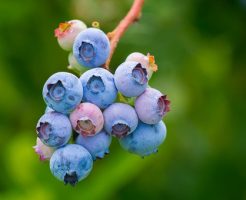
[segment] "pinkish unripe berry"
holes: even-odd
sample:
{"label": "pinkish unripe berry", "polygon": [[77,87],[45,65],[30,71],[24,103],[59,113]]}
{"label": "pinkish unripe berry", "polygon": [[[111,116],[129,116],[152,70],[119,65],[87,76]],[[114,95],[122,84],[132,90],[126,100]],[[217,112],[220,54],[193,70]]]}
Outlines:
{"label": "pinkish unripe berry", "polygon": [[70,115],[70,120],[72,124],[73,129],[78,133],[83,135],[84,136],[92,136],[98,133],[102,130],[104,122],[103,114],[102,113],[100,109],[95,105],[91,103],[80,103],[76,108]]}
{"label": "pinkish unripe berry", "polygon": [[49,147],[42,143],[42,141],[38,138],[37,137],[36,144],[37,145],[33,146],[33,147],[36,153],[38,154],[41,161],[45,161],[50,159],[55,150],[55,148]]}
{"label": "pinkish unripe berry", "polygon": [[58,42],[62,49],[66,50],[67,51],[71,51],[73,46],[74,41],[76,37],[79,33],[87,28],[85,24],[82,21],[78,20],[71,20],[67,22],[60,23],[58,28],[55,29],[54,34],[55,32],[55,37],[57,37]]}

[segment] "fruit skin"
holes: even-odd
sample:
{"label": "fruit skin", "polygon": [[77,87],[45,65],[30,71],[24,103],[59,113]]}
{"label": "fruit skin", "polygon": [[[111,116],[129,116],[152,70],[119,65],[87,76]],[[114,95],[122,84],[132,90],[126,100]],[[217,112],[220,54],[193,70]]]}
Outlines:
{"label": "fruit skin", "polygon": [[34,146],[33,147],[35,151],[39,156],[40,161],[46,161],[50,159],[55,150],[56,149],[48,146],[46,146],[37,136],[36,145]]}
{"label": "fruit skin", "polygon": [[74,42],[73,49],[73,53],[76,59],[81,65],[91,68],[99,67],[105,63],[109,55],[110,49],[110,45],[109,40],[107,36],[104,32],[99,29],[95,28],[88,28],[77,36]]}
{"label": "fruit skin", "polygon": [[82,146],[88,150],[94,160],[98,159],[97,158],[101,159],[105,156],[104,155],[109,153],[109,147],[111,143],[112,139],[111,135],[108,134],[103,130],[97,134],[96,135],[91,137],[87,137],[80,135],[76,138],[76,144],[82,145]]}
{"label": "fruit skin", "polygon": [[73,144],[69,144],[65,146],[56,150],[52,156],[50,160],[50,169],[52,173],[58,180],[62,181],[66,184],[68,183],[74,186],[76,183],[83,179],[87,177],[92,169],[93,165],[93,161],[91,156],[89,152],[83,147],[81,145]]}
{"label": "fruit skin", "polygon": [[80,81],[79,80],[76,76],[70,73],[64,72],[58,72],[49,77],[45,84],[43,88],[43,97],[45,102],[49,107],[58,112],[60,112],[64,114],[68,114],[81,102],[83,95],[83,88]]}
{"label": "fruit skin", "polygon": [[171,109],[169,107],[170,101],[166,99],[166,95],[164,95],[159,91],[153,88],[147,88],[143,94],[136,98],[135,103],[135,109],[137,113],[140,120],[145,123],[150,124],[155,124],[162,120],[163,116]]}
{"label": "fruit skin", "polygon": [[72,127],[68,117],[67,116],[57,112],[48,112],[43,115],[39,120],[37,124],[36,129],[38,136],[42,142],[46,145],[50,147],[59,147],[65,145],[69,140],[71,136],[72,132]]}
{"label": "fruit skin", "polygon": [[116,87],[120,93],[121,92],[124,96],[129,97],[134,97],[138,96],[142,93],[143,93],[147,86],[148,81],[146,68],[141,65],[140,63],[132,61],[128,61],[123,63],[116,69],[114,77]]}
{"label": "fruit skin", "polygon": [[131,133],[136,129],[138,122],[138,118],[134,108],[129,105],[122,103],[114,103],[104,110],[103,114],[105,122],[104,124],[104,128],[107,132],[108,133],[116,137],[121,138]]}
{"label": "fruit skin", "polygon": [[114,76],[108,70],[101,68],[95,68],[85,72],[80,78],[83,88],[84,93],[83,97],[83,101],[92,103],[103,109],[107,108],[107,107],[115,101],[117,97],[117,90],[114,83]]}
{"label": "fruit skin", "polygon": [[85,136],[92,136],[98,133],[102,130],[104,122],[103,114],[102,113],[100,109],[95,105],[91,103],[80,103],[76,108],[70,115],[70,119],[73,128],[76,132]]}
{"label": "fruit skin", "polygon": [[89,69],[79,64],[75,58],[72,52],[70,52],[68,56],[68,60],[69,66],[68,64],[68,69],[72,70],[78,73],[79,74],[81,74],[88,70]]}
{"label": "fruit skin", "polygon": [[148,75],[148,79],[150,79],[153,73],[153,72],[149,66],[149,61],[148,56],[146,56],[143,54],[138,52],[134,52],[130,54],[129,54],[127,58],[126,57],[126,61],[133,61],[141,63],[141,65],[145,67],[147,71]]}
{"label": "fruit skin", "polygon": [[158,67],[155,63],[155,59],[154,56],[148,53],[149,54],[145,55],[141,53],[137,52],[132,52],[134,53],[129,54],[127,58],[126,57],[126,61],[133,61],[141,63],[147,70],[148,76],[149,81],[152,75],[154,71],[155,73],[158,69]]}
{"label": "fruit skin", "polygon": [[45,110],[45,113],[51,112],[55,111],[53,109],[47,106]]}
{"label": "fruit skin", "polygon": [[67,22],[60,23],[58,28],[55,29],[54,34],[55,32],[55,37],[57,37],[58,44],[59,44],[61,48],[67,51],[71,51],[73,46],[74,41],[76,37],[80,32],[85,30],[87,28],[84,22],[83,22],[79,20],[71,20]]}
{"label": "fruit skin", "polygon": [[162,120],[158,123],[153,125],[149,125],[142,122],[138,122],[138,126],[134,132],[127,136],[119,140],[120,144],[123,148],[131,153],[137,154],[138,155],[142,157],[147,156],[153,153],[155,153],[159,150],[157,148],[163,143],[166,137],[166,127]]}

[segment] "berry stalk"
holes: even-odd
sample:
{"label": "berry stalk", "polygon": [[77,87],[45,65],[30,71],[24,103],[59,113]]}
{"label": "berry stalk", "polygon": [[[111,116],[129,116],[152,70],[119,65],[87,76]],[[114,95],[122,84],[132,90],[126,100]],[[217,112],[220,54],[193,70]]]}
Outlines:
{"label": "berry stalk", "polygon": [[135,21],[139,20],[141,13],[142,8],[144,3],[144,0],[134,0],[132,6],[126,16],[122,19],[118,25],[113,31],[108,33],[107,35],[110,41],[110,54],[105,64],[105,68],[108,69],[113,55],[120,39],[123,35],[129,26],[135,22]]}

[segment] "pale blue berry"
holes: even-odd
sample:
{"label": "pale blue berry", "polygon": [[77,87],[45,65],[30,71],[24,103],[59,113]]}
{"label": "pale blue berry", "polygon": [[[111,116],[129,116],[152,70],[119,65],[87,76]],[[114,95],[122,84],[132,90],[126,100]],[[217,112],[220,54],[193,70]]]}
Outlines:
{"label": "pale blue berry", "polygon": [[104,32],[99,29],[95,28],[88,28],[80,33],[76,38],[73,47],[73,53],[78,62],[79,63],[84,66],[91,68],[99,67],[105,63],[109,55],[110,49],[110,45],[109,40],[107,36]]}
{"label": "pale blue berry", "polygon": [[119,140],[120,143],[123,148],[131,153],[133,153],[141,156],[142,157],[147,156],[158,151],[158,147],[163,143],[166,137],[166,127],[162,120],[160,122],[156,124],[150,125],[140,122],[139,121],[138,126],[134,132],[133,132],[129,135]]}
{"label": "pale blue berry", "polygon": [[104,118],[104,129],[110,134],[119,138],[121,138],[131,133],[136,129],[138,122],[138,118],[134,108],[127,104],[121,103],[114,103],[104,110],[103,114]]}
{"label": "pale blue berry", "polygon": [[93,165],[93,161],[91,156],[89,152],[83,147],[81,145],[73,144],[69,144],[64,147],[57,149],[53,154],[50,160],[50,169],[52,173],[58,180],[62,181],[66,184],[69,184],[74,185],[81,180],[86,178],[89,174],[92,169]]}
{"label": "pale blue berry", "polygon": [[80,78],[81,82],[82,82],[84,94],[83,97],[83,101],[92,103],[103,109],[107,108],[110,105],[116,100],[117,94],[117,90],[115,86],[114,80],[114,76],[107,70],[102,68],[96,68],[86,71]]}
{"label": "pale blue berry", "polygon": [[97,134],[93,136],[87,136],[79,135],[76,139],[76,144],[82,145],[85,148],[89,151],[93,158],[93,160],[100,159],[104,157],[104,155],[109,153],[109,147],[111,143],[112,137],[104,131],[102,131]]}
{"label": "pale blue berry", "polygon": [[68,114],[73,111],[80,102],[81,102],[83,94],[83,88],[80,81],[79,80],[76,76],[70,73],[64,72],[59,72],[54,74],[46,81],[46,82],[43,88],[43,96],[44,100],[49,107],[58,112],[60,112],[64,114]]}
{"label": "pale blue berry", "polygon": [[141,65],[140,63],[132,61],[127,61],[123,63],[116,69],[114,77],[116,87],[120,93],[127,97],[134,97],[138,96],[143,93],[146,88],[147,88],[148,78],[147,72],[146,68]]}

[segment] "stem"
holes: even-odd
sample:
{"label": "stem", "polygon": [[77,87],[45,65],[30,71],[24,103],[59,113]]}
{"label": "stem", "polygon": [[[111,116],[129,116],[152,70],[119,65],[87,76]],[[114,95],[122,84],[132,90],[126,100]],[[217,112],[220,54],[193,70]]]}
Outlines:
{"label": "stem", "polygon": [[142,8],[144,3],[144,0],[134,0],[132,6],[126,16],[122,19],[118,25],[113,31],[108,33],[107,35],[110,41],[110,54],[105,64],[105,68],[108,69],[113,55],[120,39],[129,26],[136,21],[138,21],[140,17]]}

